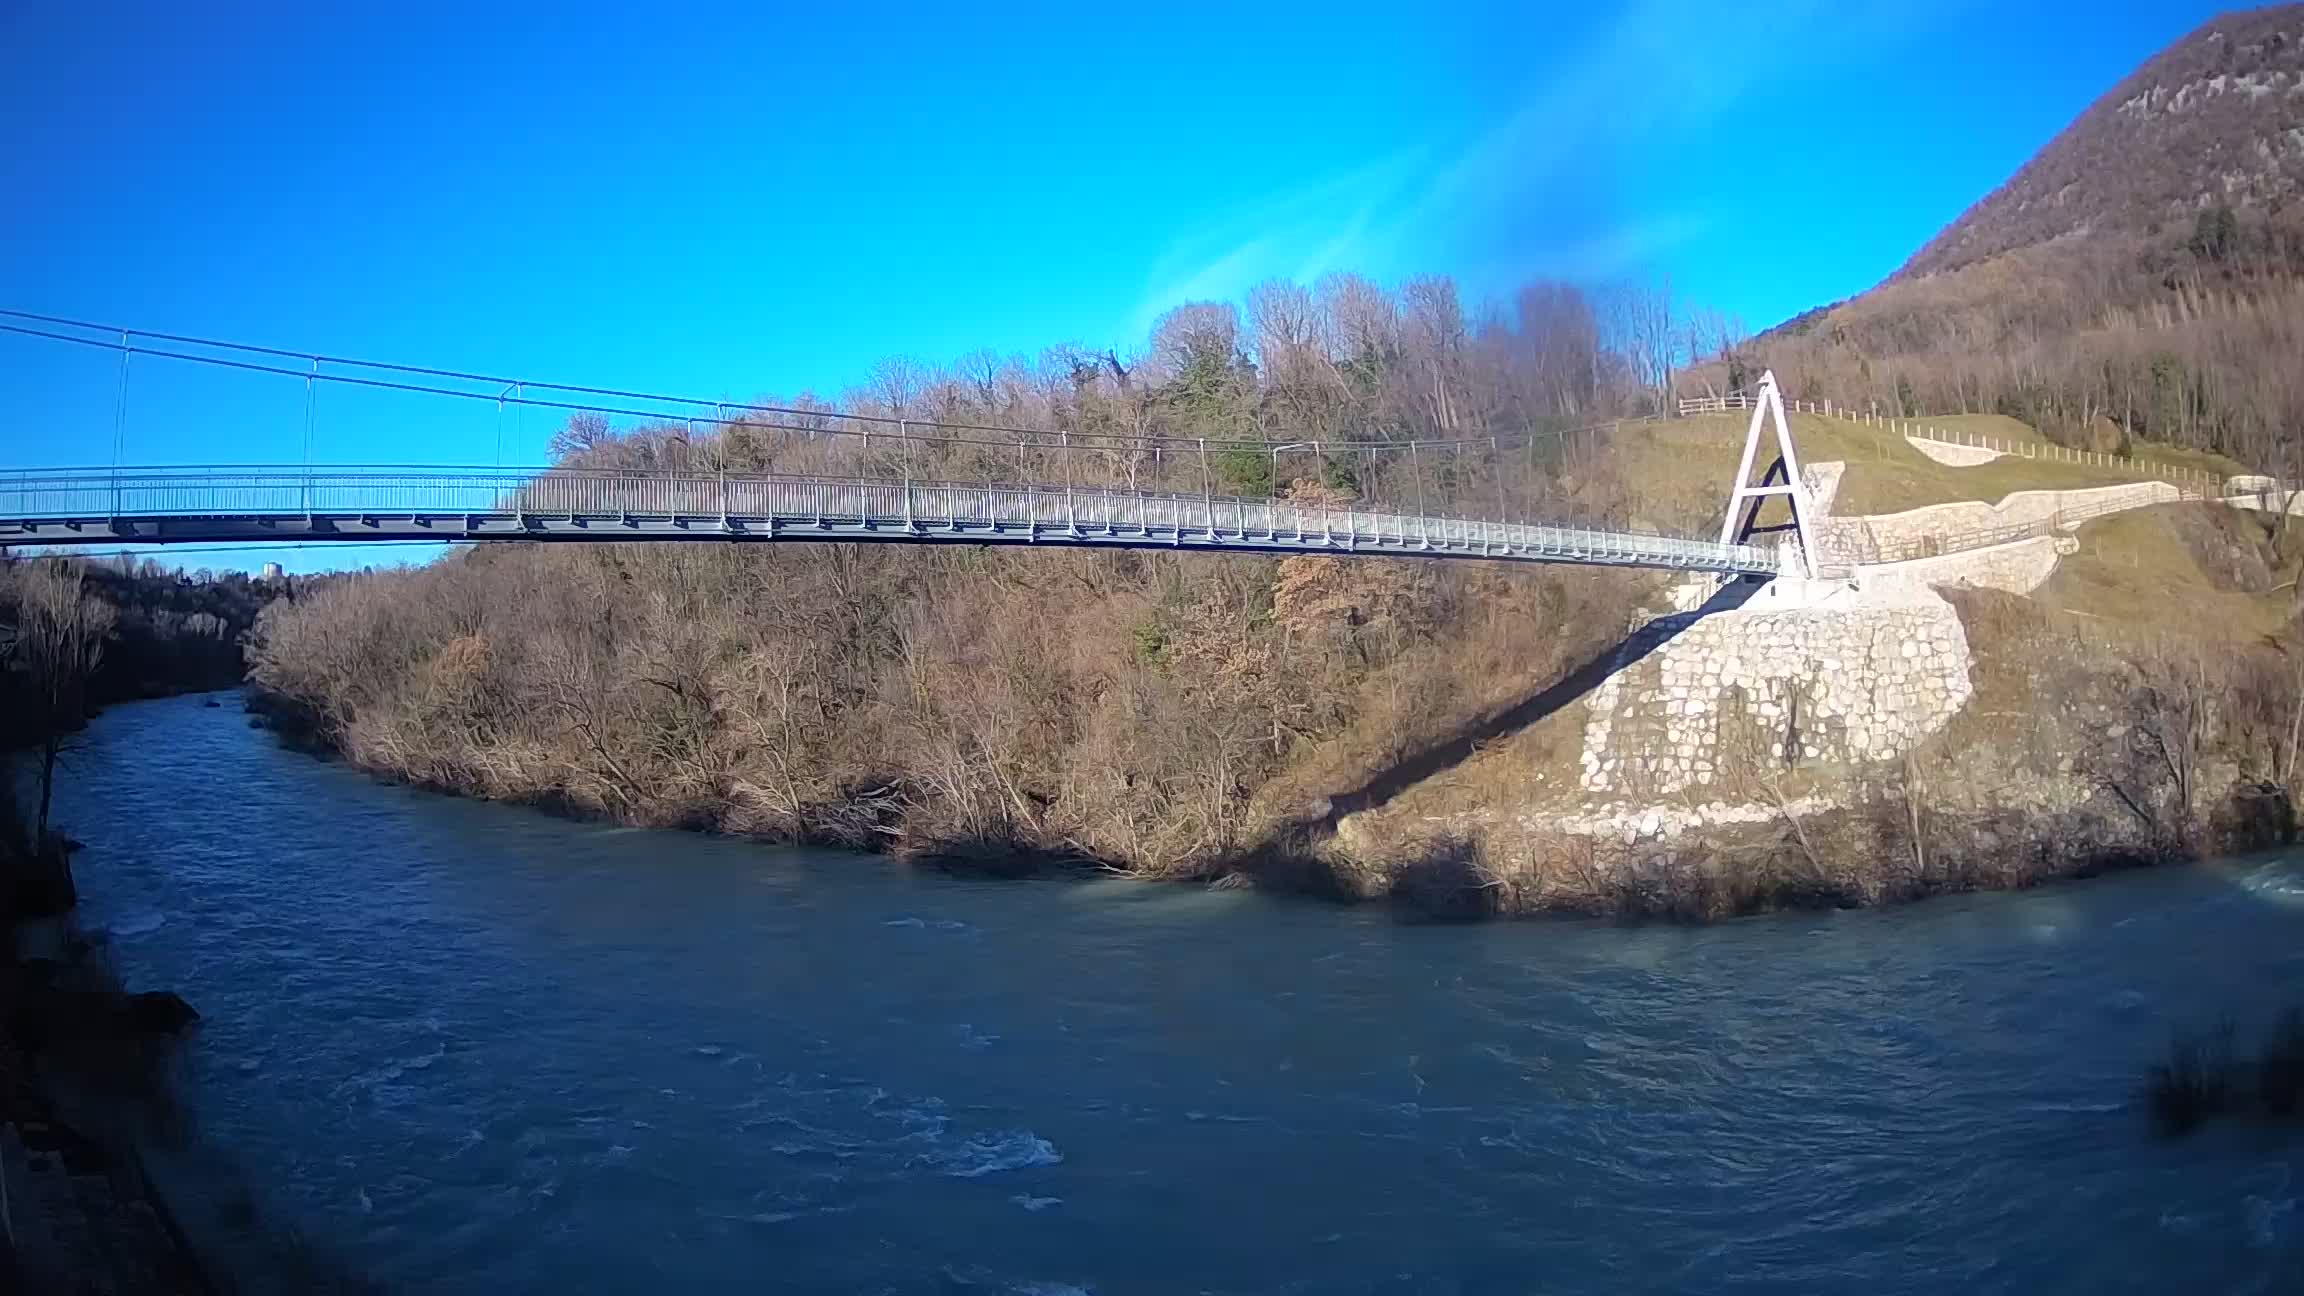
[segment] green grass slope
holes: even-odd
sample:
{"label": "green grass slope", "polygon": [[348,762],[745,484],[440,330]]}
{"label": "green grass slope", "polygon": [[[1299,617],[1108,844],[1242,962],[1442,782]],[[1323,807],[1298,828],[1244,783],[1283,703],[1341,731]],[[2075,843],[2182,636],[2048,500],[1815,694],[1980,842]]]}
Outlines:
{"label": "green grass slope", "polygon": [[[2070,490],[2123,484],[2147,477],[2139,469],[2009,457],[1970,467],[1947,466],[1924,455],[1897,432],[1832,416],[1797,414],[1790,419],[1796,448],[1804,463],[1841,462],[1847,466],[1833,512],[1841,516],[1881,514],[1952,501],[1998,502],[2013,491]],[[1616,443],[1643,494],[1645,521],[1664,525],[1675,510],[1686,516],[1718,515],[1742,445],[1747,416],[1724,413],[1623,428]],[[1995,415],[1969,415],[1926,421],[1933,426],[1995,437],[2013,443],[2045,443],[2037,432],[2018,421]],[[2243,470],[2219,457],[2165,447],[2138,445],[2136,459],[2224,476]]]}

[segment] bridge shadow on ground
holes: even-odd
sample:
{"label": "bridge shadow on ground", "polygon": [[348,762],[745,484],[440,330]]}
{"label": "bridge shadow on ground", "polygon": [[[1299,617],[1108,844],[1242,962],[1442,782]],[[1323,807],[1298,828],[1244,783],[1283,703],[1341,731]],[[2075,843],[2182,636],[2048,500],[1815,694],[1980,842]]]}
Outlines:
{"label": "bridge shadow on ground", "polygon": [[1279,827],[1270,838],[1245,853],[1241,862],[1250,878],[1279,882],[1285,873],[1289,889],[1304,889],[1303,871],[1320,842],[1332,836],[1345,816],[1385,805],[1412,787],[1461,765],[1487,743],[1514,735],[1594,690],[1612,674],[1629,668],[1709,616],[1745,605],[1763,586],[1762,580],[1734,579],[1725,584],[1695,611],[1659,617],[1607,648],[1541,690],[1503,710],[1468,723],[1446,737],[1394,761],[1351,790],[1331,796],[1324,807]]}

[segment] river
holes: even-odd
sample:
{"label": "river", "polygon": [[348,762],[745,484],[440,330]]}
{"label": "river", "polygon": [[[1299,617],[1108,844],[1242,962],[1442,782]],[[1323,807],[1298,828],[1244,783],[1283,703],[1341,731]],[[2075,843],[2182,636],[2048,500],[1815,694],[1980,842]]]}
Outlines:
{"label": "river", "polygon": [[2173,869],[1883,911],[1780,915],[1699,928],[1546,921],[1431,927],[1367,909],[1117,881],[981,882],[915,874],[876,859],[592,825],[396,788],[274,745],[228,694],[121,705],[96,720],[60,794],[87,909],[135,986],[176,988],[207,1016],[189,1065],[201,1128],[260,1188],[264,1208],[399,1291],[1229,1293],[2290,1291],[2304,1267],[2298,1135],[2226,1126],[2174,1144],[2148,1136],[2135,1086],[2173,1027],[2230,1015],[2253,1029],[2304,988],[2304,872],[2283,860]]}

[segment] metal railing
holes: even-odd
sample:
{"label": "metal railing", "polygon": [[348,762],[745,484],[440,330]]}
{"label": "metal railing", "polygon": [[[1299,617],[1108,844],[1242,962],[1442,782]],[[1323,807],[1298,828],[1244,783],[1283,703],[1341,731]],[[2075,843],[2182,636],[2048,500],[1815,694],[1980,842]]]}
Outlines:
{"label": "metal railing", "polygon": [[2175,498],[2155,494],[2146,497],[2131,488],[2169,484],[2144,482],[2109,489],[2130,493],[2061,507],[2047,516],[2029,521],[1971,529],[1949,534],[1918,534],[1882,541],[1869,518],[1827,518],[1818,537],[1818,550],[1828,565],[1846,566],[1890,563],[1969,552],[2072,531],[2089,520],[2164,503],[2205,502],[2226,497],[2178,488]]}
{"label": "metal railing", "polygon": [[[2218,492],[2224,482],[2216,474],[2120,455],[2061,446],[2047,441],[2011,441],[1961,429],[1943,427],[1920,420],[1898,418],[1827,401],[1785,400],[1786,412],[1838,418],[1912,440],[1987,451],[1998,456],[2093,467],[2132,474],[2142,480],[2160,480],[2206,498]],[[1680,416],[1751,410],[1757,399],[1749,394],[1680,398],[1675,405]]]}
{"label": "metal railing", "polygon": [[387,538],[498,539],[579,531],[601,541],[670,528],[715,527],[733,538],[892,538],[1272,549],[1335,552],[1429,553],[1756,574],[1776,573],[1778,556],[1768,548],[1615,530],[1383,510],[1304,501],[1120,490],[1037,483],[1003,485],[735,473],[712,474],[385,466],[324,468],[233,466],[22,471],[0,475],[0,542],[34,543],[245,538],[238,524],[338,522],[335,533]]}

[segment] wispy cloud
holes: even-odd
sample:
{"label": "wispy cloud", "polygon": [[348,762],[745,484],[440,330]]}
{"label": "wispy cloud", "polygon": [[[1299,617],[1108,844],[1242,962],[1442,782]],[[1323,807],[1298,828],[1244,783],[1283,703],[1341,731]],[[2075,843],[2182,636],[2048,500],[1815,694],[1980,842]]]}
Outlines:
{"label": "wispy cloud", "polygon": [[1468,138],[1442,139],[1260,200],[1174,242],[1153,264],[1127,328],[1138,337],[1162,311],[1186,300],[1236,299],[1257,282],[1274,277],[1308,280],[1330,270],[1351,269],[1386,278],[1432,270],[1454,270],[1475,292],[1496,291],[1535,273],[1600,278],[1648,267],[1711,226],[1714,202],[1698,184],[1667,209],[1627,210],[1625,177],[1634,168],[1680,166],[1702,174],[1705,161],[1674,156],[1674,147],[1717,123],[1764,78],[1796,74],[1800,33],[1828,32],[1835,41],[1866,31],[1883,36],[1909,13],[1881,0],[1766,0],[1735,7],[1731,23],[1742,38],[1722,42],[1723,7],[1698,0],[1640,0],[1580,45],[1557,51],[1556,61],[1507,116]]}
{"label": "wispy cloud", "polygon": [[1309,280],[1335,269],[1362,266],[1382,255],[1395,234],[1391,226],[1405,195],[1431,172],[1431,159],[1413,152],[1381,159],[1294,190],[1271,195],[1173,242],[1148,270],[1146,295],[1127,325],[1132,334],[1142,334],[1159,313],[1183,301],[1238,298],[1255,283],[1275,277]]}

